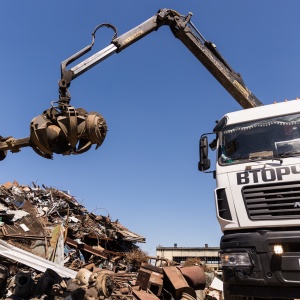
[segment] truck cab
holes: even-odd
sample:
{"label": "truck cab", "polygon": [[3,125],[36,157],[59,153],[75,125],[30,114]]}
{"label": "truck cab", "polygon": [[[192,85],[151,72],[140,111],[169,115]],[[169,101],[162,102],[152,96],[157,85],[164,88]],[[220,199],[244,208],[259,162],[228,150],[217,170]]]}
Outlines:
{"label": "truck cab", "polygon": [[[300,100],[292,100],[248,109],[226,114],[217,124],[214,129],[216,139],[211,144],[216,151],[216,164],[214,174],[216,181],[215,197],[216,213],[223,234],[220,245],[220,252],[223,274],[225,299],[242,299],[246,297],[299,298],[300,292],[300,147]],[[207,138],[205,134],[201,139],[199,169],[204,172],[210,165],[207,155]]]}

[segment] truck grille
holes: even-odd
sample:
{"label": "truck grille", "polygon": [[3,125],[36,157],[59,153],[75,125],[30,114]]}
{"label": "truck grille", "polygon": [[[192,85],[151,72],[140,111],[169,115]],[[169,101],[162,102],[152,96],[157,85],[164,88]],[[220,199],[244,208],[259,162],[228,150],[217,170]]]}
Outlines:
{"label": "truck grille", "polygon": [[283,183],[267,184],[251,186],[246,186],[242,189],[242,193],[248,213],[250,219],[254,220],[279,219],[288,219],[300,218],[300,182],[285,182]]}

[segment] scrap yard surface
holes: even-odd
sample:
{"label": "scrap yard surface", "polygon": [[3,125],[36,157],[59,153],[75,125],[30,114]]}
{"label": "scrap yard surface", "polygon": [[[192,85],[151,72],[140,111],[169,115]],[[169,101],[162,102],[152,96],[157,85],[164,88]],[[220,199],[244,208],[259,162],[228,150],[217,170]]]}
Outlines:
{"label": "scrap yard surface", "polygon": [[[32,185],[28,186],[20,185],[16,182],[0,185],[0,283],[1,299],[11,298],[16,299],[106,299],[146,299],[172,298],[177,299],[197,297],[196,293],[210,287],[213,280],[212,276],[207,274],[202,267],[196,264],[189,266],[181,267],[166,259],[147,256],[136,244],[146,242],[145,237],[131,231],[122,225],[117,220],[113,221],[109,215],[103,216],[90,212],[67,192],[51,187]],[[207,296],[211,292],[207,289]]]}

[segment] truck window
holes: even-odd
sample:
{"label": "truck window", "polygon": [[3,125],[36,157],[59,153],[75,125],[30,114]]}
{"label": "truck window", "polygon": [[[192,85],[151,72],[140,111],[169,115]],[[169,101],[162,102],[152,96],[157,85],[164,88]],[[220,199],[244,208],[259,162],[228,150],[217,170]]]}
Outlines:
{"label": "truck window", "polygon": [[219,160],[220,164],[237,163],[242,163],[251,160],[261,160],[300,155],[300,114],[294,114],[290,115],[274,117],[274,118],[265,119],[225,126],[220,134],[221,144],[219,154]]}

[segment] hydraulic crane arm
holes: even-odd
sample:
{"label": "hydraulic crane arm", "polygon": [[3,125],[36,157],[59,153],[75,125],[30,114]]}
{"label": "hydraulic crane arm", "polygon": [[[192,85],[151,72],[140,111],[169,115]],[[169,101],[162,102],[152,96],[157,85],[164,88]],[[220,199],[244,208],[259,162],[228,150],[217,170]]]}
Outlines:
{"label": "hydraulic crane arm", "polygon": [[[86,47],[61,63],[61,71],[62,76],[59,83],[61,99],[67,100],[68,96],[67,89],[70,85],[71,81],[91,68],[113,54],[120,52],[132,44],[136,42],[152,32],[157,30],[164,25],[168,25],[176,38],[178,38],[190,51],[206,68],[232,96],[243,108],[249,108],[263,105],[246,86],[240,74],[234,71],[218,51],[213,43],[205,40],[201,34],[196,28],[191,21],[192,13],[190,13],[186,16],[182,16],[176,11],[169,9],[161,9],[155,15],[136,27],[130,30],[119,37],[116,37],[117,32],[114,26],[110,24],[100,24],[94,31],[92,44]],[[88,52],[93,47],[96,30],[102,26],[106,26],[111,28],[116,32],[110,44],[106,47],[70,69],[66,71],[66,66]]]}
{"label": "hydraulic crane arm", "polygon": [[[250,108],[263,105],[246,86],[240,74],[235,72],[218,51],[213,43],[206,40],[191,22],[192,12],[185,17],[172,9],[161,9],[155,15],[136,27],[118,37],[116,28],[110,24],[99,24],[92,33],[92,43],[62,62],[61,67],[61,78],[59,82],[59,100],[51,102],[51,107],[32,120],[30,124],[30,138],[16,139],[12,137],[4,138],[0,136],[0,160],[5,159],[7,150],[18,152],[20,148],[30,146],[38,154],[46,158],[52,158],[53,152],[61,155],[80,154],[90,149],[93,144],[97,144],[96,149],[101,145],[105,138],[107,130],[105,119],[99,114],[95,112],[88,113],[83,109],[77,109],[69,104],[71,99],[68,89],[72,80],[79,76],[113,54],[118,53],[149,34],[164,25],[169,26],[175,37],[179,39],[233,97],[243,108]],[[68,70],[67,66],[89,52],[94,44],[96,31],[103,26],[113,29],[114,34],[110,44],[106,47]]]}

